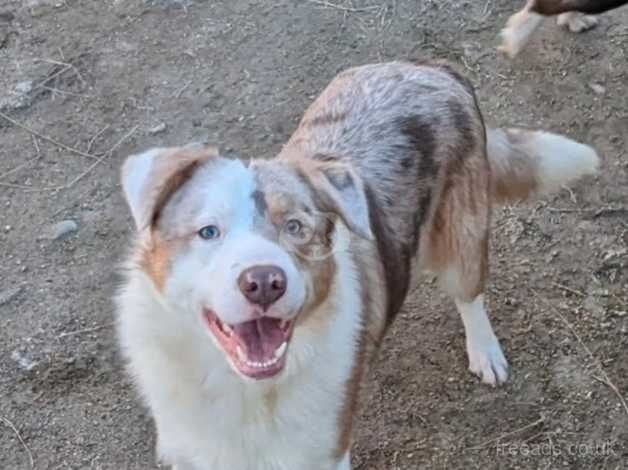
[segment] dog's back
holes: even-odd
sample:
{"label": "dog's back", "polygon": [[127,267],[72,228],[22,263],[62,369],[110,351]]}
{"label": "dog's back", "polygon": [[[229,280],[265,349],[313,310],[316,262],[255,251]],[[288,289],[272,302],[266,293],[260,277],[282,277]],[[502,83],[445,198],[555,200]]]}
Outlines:
{"label": "dog's back", "polygon": [[[418,64],[400,63],[368,65],[347,70],[336,77],[304,115],[297,130],[278,157],[345,162],[355,169],[367,188],[372,225],[377,233],[390,291],[389,322],[403,301],[411,275],[413,258],[417,253],[421,230],[429,219],[448,181],[465,167],[473,168],[486,175],[488,171],[485,155],[485,135],[481,116],[477,107],[473,89],[469,82],[444,62]],[[483,191],[480,184],[477,189],[478,195]]]}

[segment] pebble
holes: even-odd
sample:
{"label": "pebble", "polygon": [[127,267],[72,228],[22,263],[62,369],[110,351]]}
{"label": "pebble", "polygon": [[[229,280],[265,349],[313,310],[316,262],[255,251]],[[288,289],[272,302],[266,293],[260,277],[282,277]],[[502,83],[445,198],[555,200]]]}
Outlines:
{"label": "pebble", "polygon": [[167,9],[172,8],[186,8],[191,5],[192,1],[190,0],[144,0],[144,4],[149,7],[155,7]]}
{"label": "pebble", "polygon": [[167,127],[167,125],[163,122],[148,130],[148,133],[151,135],[155,135],[166,131]]}
{"label": "pebble", "polygon": [[19,367],[27,371],[30,371],[39,364],[35,361],[34,361],[18,350],[14,350],[11,354],[11,358],[17,363]]}
{"label": "pebble", "polygon": [[72,220],[64,220],[53,225],[50,238],[54,240],[62,240],[68,237],[77,231],[78,227],[77,223]]}
{"label": "pebble", "polygon": [[6,109],[11,110],[17,110],[26,108],[30,106],[32,100],[30,94],[33,88],[33,81],[24,81],[16,84],[13,90],[9,91],[8,95],[5,97],[0,96],[0,110]]}
{"label": "pebble", "polygon": [[599,95],[601,95],[605,93],[606,92],[606,88],[603,86],[597,83],[592,83],[588,85],[593,91],[593,92]]}

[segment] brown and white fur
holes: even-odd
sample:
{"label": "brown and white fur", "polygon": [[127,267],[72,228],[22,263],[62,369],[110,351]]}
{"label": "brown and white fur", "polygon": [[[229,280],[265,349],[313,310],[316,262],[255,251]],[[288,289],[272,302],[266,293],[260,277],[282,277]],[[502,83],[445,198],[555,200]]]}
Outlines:
{"label": "brown and white fur", "polygon": [[[158,456],[178,470],[349,470],[352,426],[360,384],[387,328],[402,305],[417,268],[437,272],[442,286],[454,300],[464,323],[470,370],[491,386],[507,379],[507,362],[487,316],[484,299],[488,270],[489,232],[491,207],[550,192],[577,178],[595,172],[599,161],[594,150],[560,135],[537,131],[486,128],[470,83],[446,63],[393,63],[356,67],[339,74],[306,112],[298,128],[276,159],[244,161],[222,158],[215,150],[198,147],[155,149],[130,157],[123,167],[123,188],[139,231],[118,301],[119,338],[131,372],[158,426]],[[281,284],[267,284],[284,291],[279,298],[262,304],[241,285],[242,275],[263,265],[284,272]],[[276,339],[289,330],[287,349]]]}
{"label": "brown and white fur", "polygon": [[518,55],[528,42],[533,34],[541,24],[546,16],[557,16],[557,23],[573,32],[579,33],[590,29],[596,26],[598,22],[597,15],[627,4],[628,0],[528,0],[524,8],[510,17],[505,28],[501,32],[502,44],[497,48],[512,58]]}

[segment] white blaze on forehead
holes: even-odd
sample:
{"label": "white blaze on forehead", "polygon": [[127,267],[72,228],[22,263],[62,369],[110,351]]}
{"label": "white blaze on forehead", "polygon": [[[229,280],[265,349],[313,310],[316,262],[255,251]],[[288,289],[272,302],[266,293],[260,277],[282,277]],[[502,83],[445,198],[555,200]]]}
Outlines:
{"label": "white blaze on forehead", "polygon": [[300,311],[306,295],[304,282],[290,254],[280,244],[266,238],[258,222],[259,214],[254,197],[254,191],[258,190],[256,170],[244,166],[241,161],[224,159],[215,164],[210,163],[199,168],[190,179],[171,199],[164,210],[160,223],[160,230],[171,238],[193,234],[205,225],[216,225],[220,231],[220,237],[215,240],[203,240],[196,236],[180,253],[173,264],[166,295],[179,305],[185,303],[187,309],[197,315],[207,308],[224,323],[234,325],[251,320],[253,315],[250,303],[241,291],[238,280],[243,271],[255,265],[270,265],[278,267],[285,273],[287,290],[274,304],[267,314],[276,318],[292,318]]}
{"label": "white blaze on forehead", "polygon": [[208,224],[216,225],[222,230],[227,230],[231,232],[252,227],[255,208],[252,196],[256,185],[253,173],[238,160],[230,160],[224,159],[217,165],[208,164],[198,169],[193,176],[173,198],[166,207],[163,214],[164,229],[168,230],[175,229],[189,230],[193,224],[197,230]]}

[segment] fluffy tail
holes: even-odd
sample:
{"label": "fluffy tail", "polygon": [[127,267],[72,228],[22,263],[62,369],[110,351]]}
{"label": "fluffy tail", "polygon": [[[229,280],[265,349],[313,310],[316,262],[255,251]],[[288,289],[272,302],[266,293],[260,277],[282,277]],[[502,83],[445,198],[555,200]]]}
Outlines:
{"label": "fluffy tail", "polygon": [[488,156],[493,180],[493,197],[495,202],[500,203],[518,202],[537,195],[550,193],[583,176],[597,173],[599,163],[599,157],[594,149],[560,135],[539,131],[529,131],[517,129],[487,129]]}

